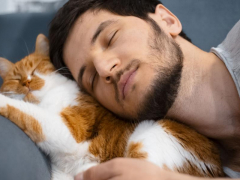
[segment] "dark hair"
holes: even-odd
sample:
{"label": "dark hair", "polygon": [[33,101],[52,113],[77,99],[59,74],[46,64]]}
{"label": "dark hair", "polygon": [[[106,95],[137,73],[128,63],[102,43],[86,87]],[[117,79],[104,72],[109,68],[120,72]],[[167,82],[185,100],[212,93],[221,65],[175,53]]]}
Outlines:
{"label": "dark hair", "polygon": [[[118,15],[127,16],[135,16],[145,20],[148,19],[148,13],[154,13],[155,9],[158,4],[163,4],[158,0],[69,0],[57,13],[55,17],[52,21],[50,25],[49,35],[50,49],[50,57],[52,62],[57,69],[59,69],[66,66],[63,60],[63,50],[65,42],[68,36],[70,30],[75,22],[78,18],[80,16],[88,10],[106,10],[110,12]],[[186,35],[183,31],[179,34],[181,36],[189,41],[191,41]],[[72,79],[73,79],[71,73],[64,73],[64,75]]]}

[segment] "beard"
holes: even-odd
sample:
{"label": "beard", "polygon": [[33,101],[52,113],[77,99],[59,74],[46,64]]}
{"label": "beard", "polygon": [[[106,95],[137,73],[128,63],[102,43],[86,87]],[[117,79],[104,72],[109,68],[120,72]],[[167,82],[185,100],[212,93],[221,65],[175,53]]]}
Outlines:
{"label": "beard", "polygon": [[[183,55],[182,51],[177,43],[173,39],[169,38],[153,19],[150,18],[146,20],[150,25],[153,32],[153,36],[149,38],[150,54],[156,61],[154,68],[156,70],[157,74],[144,98],[144,99],[138,109],[137,120],[144,120],[148,119],[157,120],[164,118],[171,107],[175,101],[176,97],[177,97],[180,85],[182,71],[183,65]],[[159,62],[163,62],[164,59],[164,67],[161,65],[159,65]]]}

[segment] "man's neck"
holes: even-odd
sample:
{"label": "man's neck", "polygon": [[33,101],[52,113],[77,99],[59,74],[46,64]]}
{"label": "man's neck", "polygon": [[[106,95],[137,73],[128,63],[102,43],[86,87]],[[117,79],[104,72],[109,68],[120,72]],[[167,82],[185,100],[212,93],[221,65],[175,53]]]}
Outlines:
{"label": "man's neck", "polygon": [[216,56],[212,53],[205,52],[178,36],[175,40],[179,43],[184,55],[184,65],[182,75],[181,84],[177,98],[167,115],[168,118],[172,118],[182,122],[192,127],[202,134],[214,139],[221,143],[224,147],[228,146],[228,138],[229,143],[240,137],[240,99],[234,82],[224,63]]}

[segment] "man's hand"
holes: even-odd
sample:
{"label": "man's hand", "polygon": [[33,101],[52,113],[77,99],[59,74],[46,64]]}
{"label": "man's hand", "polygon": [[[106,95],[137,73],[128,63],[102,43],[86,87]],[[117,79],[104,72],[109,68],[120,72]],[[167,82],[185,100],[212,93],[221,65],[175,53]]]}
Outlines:
{"label": "man's hand", "polygon": [[82,174],[77,175],[74,180],[130,180],[181,180],[179,179],[186,180],[196,180],[198,179],[187,175],[183,175],[178,173],[175,173],[161,169],[157,166],[147,161],[137,159],[117,158],[101,164],[97,166],[91,168],[86,171]]}

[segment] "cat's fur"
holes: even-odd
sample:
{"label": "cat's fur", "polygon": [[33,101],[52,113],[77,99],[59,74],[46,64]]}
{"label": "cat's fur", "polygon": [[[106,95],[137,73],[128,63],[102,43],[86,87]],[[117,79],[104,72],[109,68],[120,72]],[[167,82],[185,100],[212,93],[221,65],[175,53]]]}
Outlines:
{"label": "cat's fur", "polygon": [[0,114],[9,119],[22,129],[44,152],[50,156],[52,167],[52,179],[57,180],[70,180],[78,173],[83,171],[93,166],[116,157],[125,157],[145,159],[154,163],[163,168],[183,173],[199,176],[207,176],[212,177],[224,175],[221,166],[217,149],[211,141],[185,126],[170,120],[146,121],[139,123],[129,123],[121,120],[98,104],[93,98],[80,92],[76,82],[70,80],[56,72],[49,59],[48,52],[48,41],[45,36],[39,35],[37,38],[35,52],[31,54],[15,64],[5,59],[0,58],[0,74],[4,81],[1,88],[0,101]]}

